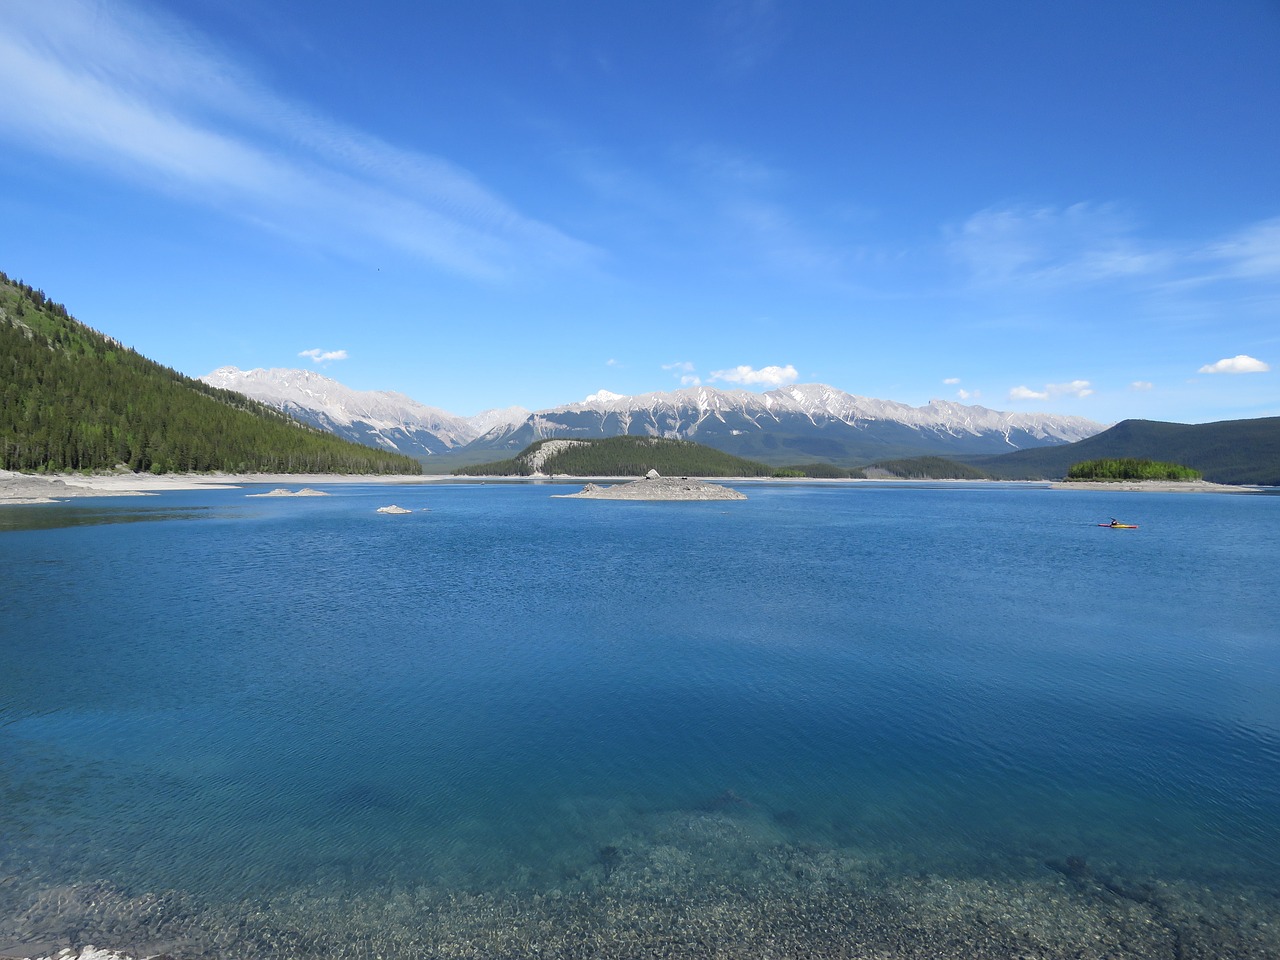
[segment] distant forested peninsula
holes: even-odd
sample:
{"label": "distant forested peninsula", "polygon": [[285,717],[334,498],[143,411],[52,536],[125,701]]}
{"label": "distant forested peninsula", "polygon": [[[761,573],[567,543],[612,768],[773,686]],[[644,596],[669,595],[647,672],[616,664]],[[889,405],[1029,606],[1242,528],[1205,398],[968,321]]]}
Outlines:
{"label": "distant forested peninsula", "polygon": [[687,441],[654,437],[616,436],[591,440],[573,439],[552,439],[536,441],[516,456],[506,460],[461,467],[453,471],[457,476],[521,476],[548,475],[616,477],[643,476],[653,469],[665,476],[725,477],[772,477],[777,469],[755,461],[739,458],[715,449]]}
{"label": "distant forested peninsula", "polygon": [[620,436],[596,439],[558,438],[536,441],[512,459],[459,467],[453,473],[464,476],[519,476],[552,475],[585,477],[644,476],[651,468],[664,476],[820,479],[865,479],[869,478],[990,480],[990,476],[980,469],[943,457],[924,457],[879,461],[864,468],[838,466],[823,462],[805,463],[777,467],[738,457],[688,441],[652,437]]}
{"label": "distant forested peninsula", "polygon": [[135,472],[202,471],[300,473],[420,474],[421,464],[410,457],[362,446],[301,424],[281,412],[236,393],[211,387],[156,363],[78,321],[43,292],[0,273],[0,469],[51,472],[112,469],[122,465]]}

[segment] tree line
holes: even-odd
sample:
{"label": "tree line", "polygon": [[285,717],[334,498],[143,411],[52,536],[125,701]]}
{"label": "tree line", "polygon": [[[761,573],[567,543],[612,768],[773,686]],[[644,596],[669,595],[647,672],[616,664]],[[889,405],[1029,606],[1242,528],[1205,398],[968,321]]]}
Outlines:
{"label": "tree line", "polygon": [[1101,458],[1073,464],[1067,471],[1066,480],[1157,480],[1190,481],[1199,480],[1203,477],[1199,471],[1178,464],[1135,458]]}

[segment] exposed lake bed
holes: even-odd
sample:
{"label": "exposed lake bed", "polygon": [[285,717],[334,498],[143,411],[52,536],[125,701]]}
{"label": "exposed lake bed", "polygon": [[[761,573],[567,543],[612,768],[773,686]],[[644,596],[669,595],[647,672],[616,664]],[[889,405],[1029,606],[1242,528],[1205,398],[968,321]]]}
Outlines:
{"label": "exposed lake bed", "polygon": [[164,494],[166,511],[149,522],[0,532],[2,573],[25,588],[0,594],[10,631],[0,668],[5,828],[0,854],[0,953],[29,957],[84,944],[177,956],[514,956],[1277,957],[1277,604],[1266,581],[1279,547],[1275,497],[1118,497],[1141,535],[1116,538],[1093,524],[1114,507],[1105,494],[1019,487],[759,484],[737,505],[567,504],[537,485],[428,484],[395,489],[393,497],[425,522],[378,524],[373,509],[391,499],[385,484],[330,486],[333,497],[247,500],[242,489]]}

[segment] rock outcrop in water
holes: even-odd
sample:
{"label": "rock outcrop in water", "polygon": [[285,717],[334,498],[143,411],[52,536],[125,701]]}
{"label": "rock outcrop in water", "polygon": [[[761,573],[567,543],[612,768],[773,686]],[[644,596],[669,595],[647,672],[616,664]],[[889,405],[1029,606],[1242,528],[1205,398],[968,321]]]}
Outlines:
{"label": "rock outcrop in water", "polygon": [[650,475],[632,482],[605,486],[587,483],[580,492],[575,494],[559,495],[568,498],[615,500],[671,501],[701,501],[746,500],[745,495],[728,487],[687,478],[665,478],[657,475],[656,471],[650,471]]}

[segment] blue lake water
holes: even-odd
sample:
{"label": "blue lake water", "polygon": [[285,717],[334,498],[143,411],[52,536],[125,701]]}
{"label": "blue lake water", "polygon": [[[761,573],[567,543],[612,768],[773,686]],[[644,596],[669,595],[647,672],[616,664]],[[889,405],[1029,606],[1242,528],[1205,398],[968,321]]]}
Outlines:
{"label": "blue lake water", "polygon": [[[1026,485],[777,485],[741,483],[747,502],[657,504],[553,499],[555,485],[335,485],[329,498],[247,499],[243,489],[0,509],[0,909],[0,944],[164,945],[178,956],[573,955],[568,942],[596,943],[594,955],[705,955],[720,935],[745,957],[784,908],[807,920],[774,927],[776,956],[799,955],[804,944],[873,943],[888,955],[927,956],[926,932],[965,926],[979,955],[1089,956],[1095,934],[1120,956],[1276,956],[1280,920],[1280,496],[1053,491]],[[925,933],[896,947],[878,927],[831,919],[844,903]],[[176,898],[162,921],[143,917],[160,895]],[[416,511],[400,518],[374,512],[391,501]],[[1139,530],[1099,529],[1114,514]]]}

